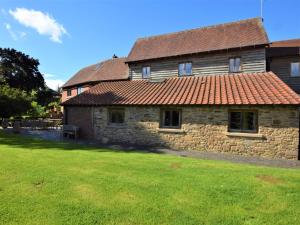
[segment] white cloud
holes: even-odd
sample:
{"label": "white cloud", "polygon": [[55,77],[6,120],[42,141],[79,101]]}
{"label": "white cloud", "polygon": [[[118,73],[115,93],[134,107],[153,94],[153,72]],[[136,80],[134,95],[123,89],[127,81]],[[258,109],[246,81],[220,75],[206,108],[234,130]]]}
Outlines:
{"label": "white cloud", "polygon": [[58,43],[62,43],[61,36],[67,33],[66,29],[47,13],[45,13],[31,9],[21,8],[17,8],[14,10],[9,10],[9,14],[22,25],[35,29],[38,33],[42,35],[46,35],[50,36],[50,40],[51,40]]}
{"label": "white cloud", "polygon": [[57,90],[57,88],[62,86],[65,82],[63,80],[57,79],[45,79],[46,85],[50,88],[54,90]]}
{"label": "white cloud", "polygon": [[52,78],[56,76],[57,75],[46,73],[44,73],[44,77],[47,78]]}
{"label": "white cloud", "polygon": [[8,32],[10,35],[12,39],[16,41],[23,38],[27,35],[25,32],[20,32],[16,31],[18,32],[13,31],[13,30],[10,24],[8,23],[4,23],[5,28]]}

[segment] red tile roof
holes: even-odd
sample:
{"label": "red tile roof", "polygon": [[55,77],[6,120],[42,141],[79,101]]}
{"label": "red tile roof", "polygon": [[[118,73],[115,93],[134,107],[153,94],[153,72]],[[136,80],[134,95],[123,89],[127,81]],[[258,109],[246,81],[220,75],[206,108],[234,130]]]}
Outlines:
{"label": "red tile roof", "polygon": [[128,66],[125,62],[126,58],[124,57],[122,58],[114,58],[92,65],[84,68],[79,71],[69,80],[63,85],[63,89],[64,88],[76,85],[81,84],[100,81],[117,80],[125,80],[129,78]]}
{"label": "red tile roof", "polygon": [[127,62],[131,62],[151,59],[197,53],[236,48],[261,45],[267,45],[269,41],[260,18],[254,18],[235,22],[206,27],[161,35],[138,39],[131,50],[127,58]]}
{"label": "red tile roof", "polygon": [[63,103],[63,105],[93,105],[97,106],[106,105],[266,105],[283,105],[300,104],[300,97],[272,72],[267,72],[263,73],[241,74],[232,74],[208,76],[187,77],[177,78],[170,78],[160,83],[155,83],[144,80],[121,81],[107,82],[100,83],[89,90]]}
{"label": "red tile roof", "polygon": [[289,40],[276,41],[271,43],[270,42],[270,47],[300,47],[300,39],[291,39]]}

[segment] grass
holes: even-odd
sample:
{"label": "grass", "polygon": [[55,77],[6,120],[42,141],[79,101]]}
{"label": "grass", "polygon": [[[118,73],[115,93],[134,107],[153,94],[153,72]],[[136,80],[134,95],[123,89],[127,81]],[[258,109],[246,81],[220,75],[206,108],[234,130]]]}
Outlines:
{"label": "grass", "polygon": [[0,132],[0,224],[89,224],[205,224],[300,224],[300,170],[261,167],[236,164],[218,161],[201,160],[165,155],[137,152],[125,152],[71,144],[46,141],[21,137]]}

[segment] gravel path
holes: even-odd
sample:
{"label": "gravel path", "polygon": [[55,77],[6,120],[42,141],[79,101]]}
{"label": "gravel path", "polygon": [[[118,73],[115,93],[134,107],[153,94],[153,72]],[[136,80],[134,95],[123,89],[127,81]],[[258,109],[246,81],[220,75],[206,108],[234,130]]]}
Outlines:
{"label": "gravel path", "polygon": [[[143,146],[121,145],[112,145],[108,144],[104,145],[93,141],[80,140],[76,141],[68,139],[62,139],[60,135],[60,130],[37,130],[23,129],[21,134],[26,136],[37,137],[48,140],[64,141],[74,143],[85,144],[99,147],[103,147],[113,149],[117,151],[138,151],[135,149],[141,149],[140,152],[149,152],[161,154],[166,154],[175,155],[183,157],[187,157],[199,159],[218,160],[227,161],[237,163],[250,164],[273,167],[294,168],[300,169],[300,161],[296,160],[274,159],[268,159],[260,157],[248,156],[237,155],[228,153],[206,152],[198,151],[181,151],[162,148],[152,148]],[[7,129],[6,132],[12,132],[12,129]]]}

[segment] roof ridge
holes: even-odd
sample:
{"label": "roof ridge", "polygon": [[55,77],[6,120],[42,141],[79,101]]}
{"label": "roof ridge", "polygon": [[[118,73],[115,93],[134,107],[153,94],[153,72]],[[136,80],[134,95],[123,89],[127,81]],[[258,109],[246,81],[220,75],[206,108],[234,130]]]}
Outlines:
{"label": "roof ridge", "polygon": [[79,70],[79,71],[91,66],[92,66],[105,63],[106,62],[115,60],[120,59],[124,59],[128,57],[124,56],[123,57],[113,58],[107,58],[97,62],[93,64],[91,64]]}
{"label": "roof ridge", "polygon": [[[116,69],[111,69],[110,72],[116,74],[110,79],[114,80],[121,79],[126,79],[128,78],[128,67],[125,62],[126,58],[127,57],[122,57],[118,58],[114,58],[106,59],[96,62],[98,63],[91,64],[80,69],[70,78],[66,81],[62,87],[65,88],[78,85],[81,84],[98,81],[103,80],[107,80],[107,76],[106,78],[105,75],[102,75],[103,79],[99,78],[99,73],[104,73],[100,70],[106,63],[113,62],[110,64],[116,65]],[[127,78],[125,78],[125,72],[127,77]],[[124,68],[123,66],[124,63]]]}
{"label": "roof ridge", "polygon": [[300,40],[300,38],[292,38],[292,39],[278,40],[270,42],[270,43],[281,42],[293,41]]}
{"label": "roof ridge", "polygon": [[155,35],[152,35],[144,37],[137,38],[137,41],[145,40],[154,38],[163,36],[172,35],[183,33],[192,32],[190,31],[200,30],[209,29],[222,26],[228,26],[234,24],[244,23],[248,21],[253,21],[257,20],[262,21],[262,18],[260,17],[252,17],[254,18],[250,18],[236,21],[232,22],[228,22],[217,24],[204,26],[202,27],[195,28],[179,31],[172,32]]}

